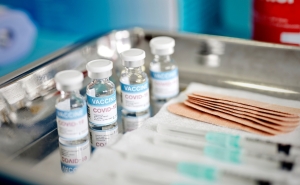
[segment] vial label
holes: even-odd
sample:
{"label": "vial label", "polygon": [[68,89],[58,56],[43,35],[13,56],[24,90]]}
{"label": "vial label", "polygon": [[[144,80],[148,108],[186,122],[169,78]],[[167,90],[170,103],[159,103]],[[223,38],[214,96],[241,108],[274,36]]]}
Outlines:
{"label": "vial label", "polygon": [[144,121],[148,119],[150,116],[150,115],[148,112],[147,114],[139,117],[133,117],[129,116],[123,117],[124,132],[127,132],[135,130],[143,125]]}
{"label": "vial label", "polygon": [[176,67],[176,69],[169,71],[161,72],[157,72],[150,70],[152,86],[152,92],[154,97],[161,98],[170,98],[176,96],[179,92],[179,85],[178,74],[178,70]]}
{"label": "vial label", "polygon": [[59,137],[61,137],[67,139],[75,139],[80,138],[88,134],[88,129],[87,112],[85,103],[82,107],[70,110],[69,100],[66,100],[68,101],[61,102],[56,105],[56,116],[57,126]]}
{"label": "vial label", "polygon": [[61,168],[62,172],[67,173],[74,173],[79,165],[89,160],[90,158],[91,151],[89,141],[88,139],[85,143],[75,146],[67,146],[60,143],[59,144],[60,153],[61,163]]}
{"label": "vial label", "polygon": [[114,93],[108,96],[102,97],[94,97],[87,95],[88,113],[89,122],[90,122],[95,125],[99,126],[103,126],[111,124],[116,122],[117,120],[117,109],[116,96],[116,92],[114,92]]}
{"label": "vial label", "polygon": [[104,147],[104,146],[108,145],[115,140],[118,134],[118,126],[115,127],[109,130],[97,130],[90,128],[90,133],[91,143],[92,147],[96,148],[100,147]]}
{"label": "vial label", "polygon": [[124,84],[121,82],[122,97],[122,104],[123,108],[127,110],[132,112],[136,112],[143,111],[149,108],[150,103],[149,102],[149,85],[147,80],[146,82],[145,82],[141,84],[136,84],[132,85]]}

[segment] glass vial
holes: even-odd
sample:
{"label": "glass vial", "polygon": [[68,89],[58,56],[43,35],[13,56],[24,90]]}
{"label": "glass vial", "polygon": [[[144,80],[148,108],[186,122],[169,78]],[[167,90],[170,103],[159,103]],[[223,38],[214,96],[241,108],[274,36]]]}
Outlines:
{"label": "glass vial", "polygon": [[149,84],[147,74],[143,72],[142,68],[144,64],[145,52],[140,49],[130,49],[121,53],[122,60],[122,64],[124,67],[124,71],[123,69],[120,79],[121,91],[122,111],[123,115],[139,115],[144,113],[147,114],[150,105],[149,98]]}
{"label": "glass vial", "polygon": [[117,110],[116,91],[115,86],[113,82],[108,79],[112,74],[113,63],[109,60],[101,59],[97,59],[99,60],[94,60],[88,63],[86,66],[88,72],[88,76],[92,79],[91,83],[88,85],[86,90],[88,111],[88,116],[90,131],[91,143],[94,148],[106,146],[116,138],[118,134],[117,114]]}
{"label": "glass vial", "polygon": [[[148,111],[140,112],[136,114],[129,114],[124,113],[124,110],[122,110],[122,115],[123,129],[123,133],[129,132],[137,129],[143,125],[146,120],[150,117],[150,112]],[[123,115],[127,114],[126,115],[126,116]]]}
{"label": "glass vial", "polygon": [[152,99],[162,101],[166,101],[178,95],[179,90],[178,67],[174,64],[174,60],[170,57],[174,53],[175,39],[168,37],[155,37],[150,42],[151,51],[154,56],[154,60],[150,64],[150,68],[152,95]]}
{"label": "glass vial", "polygon": [[90,159],[91,151],[90,142],[89,140],[88,135],[81,139],[73,141],[67,141],[60,138],[59,139],[59,149],[60,153],[61,169],[63,173],[74,173],[79,165],[89,160]]}
{"label": "glass vial", "polygon": [[61,139],[70,140],[75,140],[80,139],[84,137],[88,134],[88,127],[87,114],[86,103],[82,96],[80,95],[79,90],[81,89],[83,80],[84,78],[82,73],[78,71],[72,70],[68,70],[57,73],[55,77],[56,84],[56,88],[60,91],[60,96],[57,100],[56,107],[56,115],[58,134]]}

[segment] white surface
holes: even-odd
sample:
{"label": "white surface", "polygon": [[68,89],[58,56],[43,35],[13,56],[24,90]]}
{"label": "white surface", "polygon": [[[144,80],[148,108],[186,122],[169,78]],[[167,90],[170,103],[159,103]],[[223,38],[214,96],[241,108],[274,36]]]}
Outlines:
{"label": "white surface", "polygon": [[[261,168],[253,165],[237,164],[232,164],[202,156],[201,151],[197,152],[186,149],[180,150],[165,146],[160,146],[155,143],[155,138],[160,137],[169,137],[157,133],[156,131],[158,124],[167,124],[174,127],[187,128],[192,128],[196,130],[206,130],[224,132],[255,138],[287,143],[299,143],[300,139],[300,134],[299,127],[293,132],[288,134],[280,135],[273,137],[264,137],[242,131],[227,128],[197,121],[172,114],[167,111],[167,105],[186,99],[186,94],[196,91],[202,91],[211,92],[245,98],[259,100],[263,102],[272,103],[293,107],[300,107],[300,102],[296,101],[286,100],[244,91],[220,88],[201,84],[191,84],[185,92],[181,93],[179,97],[172,100],[162,107],[162,108],[156,116],[148,119],[141,128],[125,134],[117,143],[108,148],[99,149],[94,152],[90,161],[82,165],[75,174],[64,179],[73,184],[79,184],[85,182],[88,178],[90,184],[97,184],[106,179],[110,180],[109,174],[113,172],[126,172],[128,166],[132,168],[132,165],[126,166],[126,158],[114,157],[114,155],[120,156],[117,151],[127,153],[129,159],[134,160],[136,156],[147,156],[163,160],[162,164],[150,162],[152,166],[157,165],[156,169],[164,168],[164,164],[176,164],[176,162],[189,161],[212,166],[218,169],[229,170],[239,174],[243,174],[247,176],[254,176],[258,178],[268,178],[274,180],[280,180],[285,179],[289,181],[293,180],[297,183],[300,179],[292,178],[293,174],[280,171],[275,169],[267,168]],[[41,163],[45,165],[37,166],[34,170],[56,170],[59,163],[59,157],[54,153]],[[163,176],[168,170],[161,170],[155,173]],[[186,143],[191,143],[191,140],[186,139]],[[149,165],[144,165],[145,169]],[[58,172],[56,175],[62,176]],[[141,172],[143,168],[141,166]]]}
{"label": "white surface", "polygon": [[113,66],[113,65],[112,61],[104,59],[97,59],[99,60],[94,60],[89,62],[86,66],[87,71],[91,73],[99,73],[106,72],[112,70]]}
{"label": "white surface", "polygon": [[252,138],[257,138],[262,140],[266,140],[276,142],[300,145],[300,128],[298,127],[291,133],[268,137],[250,133],[243,131],[219,126],[202,122],[176,115],[171,113],[167,110],[167,106],[174,103],[184,101],[187,97],[186,95],[192,92],[198,91],[201,92],[212,92],[216,94],[219,94],[243,98],[251,99],[267,103],[276,104],[280,105],[285,106],[300,108],[300,102],[298,101],[289,100],[277,98],[260,94],[244,91],[217,87],[201,84],[193,83],[188,86],[187,90],[181,93],[177,98],[172,100],[163,106],[157,115],[153,119],[149,120],[145,126],[150,125],[167,124],[168,126],[179,127],[178,129],[185,128],[193,129],[198,130],[212,131],[221,132],[239,135]]}
{"label": "white surface", "polygon": [[[244,176],[253,177],[264,179],[280,180],[287,179],[291,179],[292,174],[286,173],[275,168],[264,167],[263,163],[259,167],[254,164],[243,164],[226,162],[209,157],[204,155],[200,148],[197,150],[179,146],[177,147],[173,147],[165,145],[160,145],[156,142],[158,138],[170,138],[169,136],[165,136],[157,133],[156,130],[156,125],[153,121],[157,119],[155,116],[155,118],[151,118],[139,129],[129,133],[125,134],[121,140],[110,148],[114,150],[126,153],[133,159],[140,156],[149,157],[149,161],[153,165],[157,165],[157,169],[161,169],[164,165],[173,164],[176,169],[176,164],[182,162],[192,162],[196,164],[200,164],[209,166],[221,171],[223,170],[232,172],[236,174],[243,174]],[[185,141],[187,143],[191,144],[195,141],[186,139],[180,139]],[[93,156],[98,156],[101,154],[96,151]],[[82,168],[77,172],[81,172],[88,170]],[[222,182],[218,182],[215,184],[228,184],[223,181]],[[151,162],[156,159],[159,159],[159,163]],[[158,172],[163,178],[164,171]],[[172,136],[173,140],[177,140],[177,138]],[[97,163],[97,161],[95,160],[92,162]]]}

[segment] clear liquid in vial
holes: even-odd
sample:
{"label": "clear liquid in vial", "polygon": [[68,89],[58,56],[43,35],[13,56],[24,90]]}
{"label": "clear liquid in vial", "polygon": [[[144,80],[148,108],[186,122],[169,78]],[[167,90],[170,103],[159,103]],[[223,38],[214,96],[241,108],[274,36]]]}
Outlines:
{"label": "clear liquid in vial", "polygon": [[[125,67],[121,74],[121,78],[120,79],[122,92],[121,99],[123,107],[122,112],[122,116],[138,117],[142,115],[149,114],[149,108],[150,104],[149,99],[149,85],[148,78],[146,73],[142,71],[142,66],[140,67],[135,67],[133,68]],[[136,90],[135,92],[131,93],[127,93],[127,90],[132,90],[132,91]]]}
{"label": "clear liquid in vial", "polygon": [[59,136],[61,140],[67,140],[65,141],[73,140],[77,141],[76,140],[80,139],[88,134],[88,127],[87,116],[86,105],[85,101],[81,95],[80,94],[78,90],[76,91],[68,91],[70,92],[62,91],[60,92],[60,96],[57,100],[56,107],[57,127]]}
{"label": "clear liquid in vial", "polygon": [[[94,79],[87,87],[88,109],[89,124],[90,130],[91,143],[94,148],[106,146],[116,138],[118,134],[117,112],[116,93],[115,86],[113,82],[112,82],[107,78],[103,79]],[[97,106],[92,101],[96,101],[103,106]]]}

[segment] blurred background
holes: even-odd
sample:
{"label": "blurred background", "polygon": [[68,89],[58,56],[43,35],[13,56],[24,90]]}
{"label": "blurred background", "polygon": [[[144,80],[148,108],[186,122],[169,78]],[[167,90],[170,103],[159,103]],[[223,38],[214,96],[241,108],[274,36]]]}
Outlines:
{"label": "blurred background", "polygon": [[[5,75],[17,69],[53,52],[72,44],[77,41],[117,29],[131,28],[136,26],[149,29],[210,34],[248,39],[253,39],[277,43],[283,43],[295,45],[300,45],[300,16],[296,9],[300,8],[297,0],[162,0],[125,0],[121,1],[117,0],[87,0],[83,1],[75,0],[33,0],[29,1],[19,0],[0,0],[0,77]],[[269,30],[273,30],[274,25],[286,29],[291,29],[292,34],[287,34],[277,33],[271,37]],[[287,18],[283,18],[288,14],[292,15]]]}
{"label": "blurred background", "polygon": [[[11,158],[32,159],[32,163],[37,163],[41,161],[53,151],[58,148],[55,117],[55,99],[57,95],[53,78],[58,71],[71,68],[78,69],[84,69],[86,62],[99,57],[118,60],[117,52],[123,51],[139,41],[138,32],[130,33],[126,31],[118,32],[111,37],[104,36],[70,54],[63,57],[54,58],[53,65],[33,69],[35,73],[27,72],[18,81],[10,80],[20,74],[21,68],[28,65],[30,69],[36,61],[48,56],[55,52],[79,42],[80,43],[115,30],[129,29],[135,27],[170,32],[206,34],[296,46],[300,46],[300,0],[84,0],[0,0],[0,120],[1,142],[0,147],[7,155],[14,154]],[[268,44],[260,48],[259,45],[238,43],[238,41],[228,42],[200,38],[193,41],[194,37],[183,39],[175,46],[188,47],[198,47],[181,55],[182,51],[175,57],[187,59],[180,67],[181,71],[181,86],[185,86],[197,77],[198,82],[253,91],[291,99],[299,99],[299,70],[298,66],[300,59],[299,50],[279,47],[272,47]],[[123,119],[119,116],[120,127],[124,132],[136,129],[151,115],[148,111],[143,115],[128,116]],[[50,172],[43,167],[53,168],[49,174],[55,175],[54,171],[60,167],[60,163],[53,163],[52,159],[58,162],[59,154],[57,150],[54,157],[37,167],[35,171]],[[155,113],[163,106],[164,102],[152,103],[153,113]],[[145,51],[150,53],[147,37],[139,47],[149,49]],[[115,63],[116,73],[120,73],[121,62]],[[224,52],[224,43],[229,52]],[[218,69],[219,61],[224,63]],[[133,38],[127,37],[132,34],[137,36]],[[11,172],[17,175],[13,167]],[[43,181],[44,175],[39,176]],[[147,34],[154,37],[156,34]],[[118,111],[121,115],[121,106]],[[8,173],[7,168],[2,168]],[[9,167],[12,163],[6,163]],[[86,78],[85,83],[90,81]]]}

